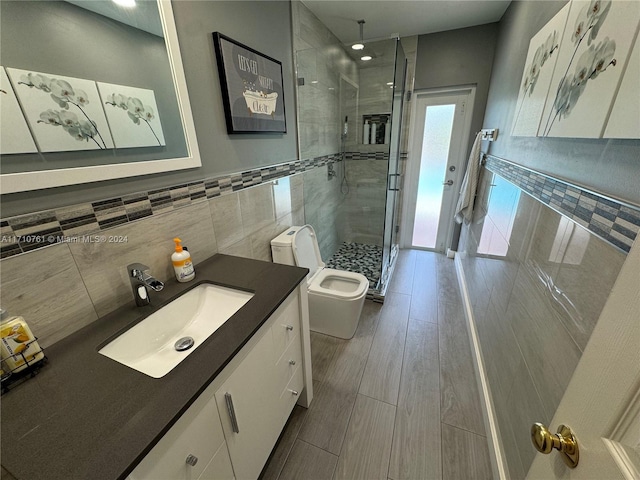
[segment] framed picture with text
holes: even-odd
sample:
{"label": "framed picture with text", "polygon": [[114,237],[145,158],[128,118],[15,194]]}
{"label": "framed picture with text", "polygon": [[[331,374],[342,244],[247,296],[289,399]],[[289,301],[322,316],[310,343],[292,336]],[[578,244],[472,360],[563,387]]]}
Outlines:
{"label": "framed picture with text", "polygon": [[228,133],[286,133],[286,125],[282,68],[281,62],[263,54],[218,32],[213,32],[213,39],[217,61]]}

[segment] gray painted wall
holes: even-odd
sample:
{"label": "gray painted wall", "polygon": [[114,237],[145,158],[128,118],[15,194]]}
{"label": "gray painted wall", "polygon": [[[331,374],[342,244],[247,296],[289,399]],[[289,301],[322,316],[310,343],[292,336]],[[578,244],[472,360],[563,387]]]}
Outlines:
{"label": "gray painted wall", "polygon": [[[481,129],[486,106],[492,72],[492,67],[498,32],[498,23],[484,25],[419,36],[415,72],[414,90],[463,85],[476,85],[475,102],[471,127],[473,133]],[[469,152],[473,142],[471,137],[468,146]]]}
{"label": "gray painted wall", "polygon": [[490,144],[490,153],[522,165],[581,185],[614,197],[640,204],[640,189],[638,185],[640,178],[640,140],[537,138],[511,137],[509,134],[515,112],[518,93],[530,38],[565,5],[565,1],[520,1],[511,3],[500,23],[500,29],[484,123],[484,128],[497,128],[501,130],[498,140]]}
{"label": "gray painted wall", "polygon": [[[2,217],[107,198],[247,169],[297,159],[295,108],[294,96],[290,4],[286,1],[217,1],[213,2],[181,1],[173,3],[173,7],[185,72],[203,165],[197,169],[82,185],[6,195],[2,195]],[[283,71],[288,133],[281,135],[227,135],[220,86],[211,33],[219,31],[282,62]]]}

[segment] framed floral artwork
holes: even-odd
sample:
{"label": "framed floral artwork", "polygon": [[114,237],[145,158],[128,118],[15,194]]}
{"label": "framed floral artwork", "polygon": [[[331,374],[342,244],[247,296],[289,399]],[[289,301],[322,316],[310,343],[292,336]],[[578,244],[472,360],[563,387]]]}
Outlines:
{"label": "framed floral artwork", "polygon": [[14,88],[40,152],[47,152],[81,150],[99,150],[110,149],[114,147],[95,81],[25,70],[6,68]]}
{"label": "framed floral artwork", "polygon": [[31,153],[37,152],[36,146],[20,107],[16,96],[4,68],[0,66],[0,154]]}
{"label": "framed floral artwork", "polygon": [[634,46],[630,55],[628,64],[614,103],[604,134],[604,138],[613,138],[640,139],[640,35],[638,35]]}
{"label": "framed floral artwork", "polygon": [[570,5],[565,33],[559,51],[544,110],[538,130],[538,137],[603,138],[607,120],[627,64],[630,52],[640,24],[640,2],[619,0],[597,0],[587,1],[573,0]]}
{"label": "framed floral artwork", "polygon": [[564,31],[570,4],[567,4],[531,39],[523,73],[513,122],[512,135],[517,136],[536,136],[545,105]]}
{"label": "framed floral artwork", "polygon": [[218,32],[213,32],[213,38],[217,61],[228,133],[286,133],[286,125],[282,68],[281,62],[263,54]]}
{"label": "framed floral artwork", "polygon": [[148,89],[97,82],[99,92],[116,148],[151,147],[165,146],[166,144],[154,92]]}

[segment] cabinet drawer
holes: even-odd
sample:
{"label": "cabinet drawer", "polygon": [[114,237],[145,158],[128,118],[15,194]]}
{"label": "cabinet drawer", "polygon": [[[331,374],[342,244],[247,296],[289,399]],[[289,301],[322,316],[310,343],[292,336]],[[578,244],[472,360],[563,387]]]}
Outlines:
{"label": "cabinet drawer", "polygon": [[271,328],[273,338],[274,358],[274,362],[278,360],[292,340],[298,336],[300,327],[299,314],[298,294],[296,292],[289,297],[275,314],[274,322]]}
{"label": "cabinet drawer", "polygon": [[290,343],[286,350],[279,359],[276,365],[276,384],[278,387],[278,392],[280,392],[284,389],[291,379],[294,373],[302,364],[302,353],[300,336],[298,336]]}
{"label": "cabinet drawer", "polygon": [[[288,418],[304,387],[304,379],[302,366],[299,366],[293,374],[291,379],[282,392],[280,396],[280,400],[278,406],[282,421],[284,424]],[[298,395],[292,393],[297,391]]]}
{"label": "cabinet drawer", "polygon": [[[224,437],[215,402],[207,395],[202,395],[194,403],[162,438],[130,475],[131,480],[166,480],[196,479],[200,476],[214,455],[224,443]],[[186,460],[189,455],[197,456],[197,463],[193,466],[187,464]]]}
{"label": "cabinet drawer", "polygon": [[223,443],[202,473],[198,480],[234,480],[234,474],[228,452],[226,443]]}

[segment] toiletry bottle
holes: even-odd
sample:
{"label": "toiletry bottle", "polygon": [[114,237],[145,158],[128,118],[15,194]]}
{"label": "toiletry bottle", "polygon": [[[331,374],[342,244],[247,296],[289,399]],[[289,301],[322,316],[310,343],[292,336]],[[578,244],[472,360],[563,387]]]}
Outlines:
{"label": "toiletry bottle", "polygon": [[0,324],[0,353],[3,363],[7,368],[10,373],[15,373],[42,360],[45,357],[35,337],[22,317],[17,316],[13,316],[6,318],[6,313],[3,309],[0,313],[2,320]]}
{"label": "toiletry bottle", "polygon": [[363,128],[363,139],[362,143],[365,144],[369,144],[370,140],[370,127],[369,120],[365,120],[365,122]]}
{"label": "toiletry bottle", "polygon": [[175,251],[171,256],[176,278],[180,282],[187,282],[192,280],[195,276],[195,272],[189,252],[184,249],[181,244],[181,240],[178,238],[174,238],[175,246]]}

